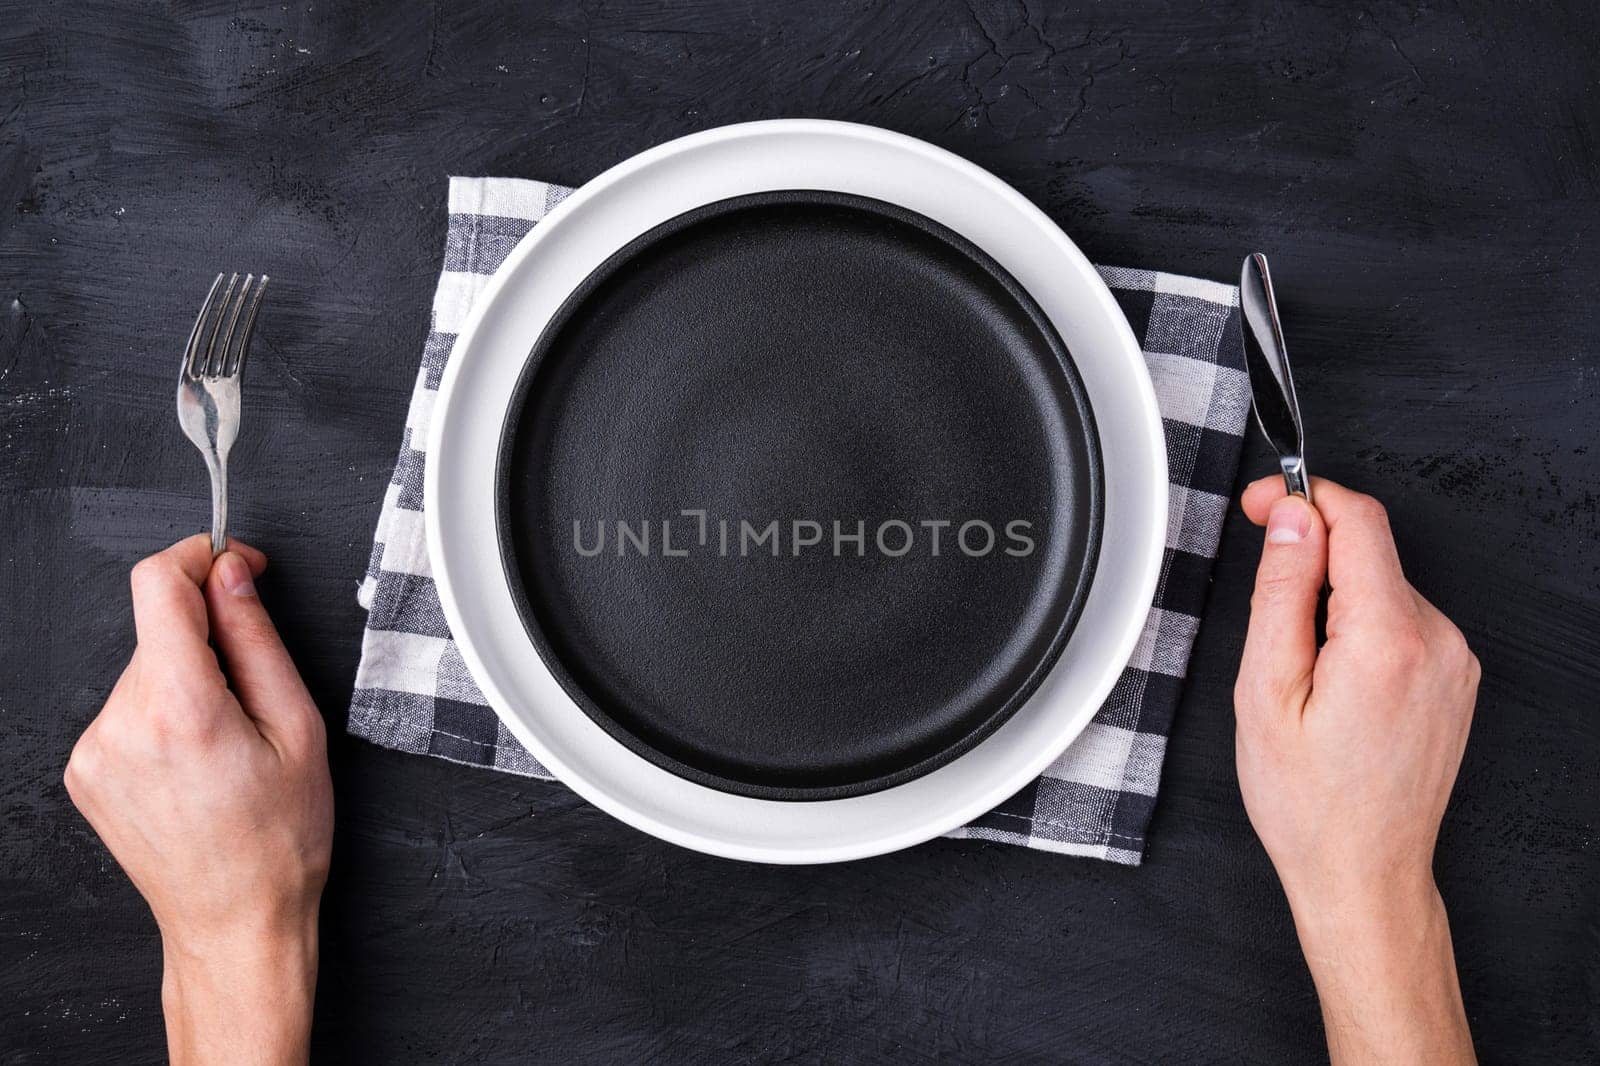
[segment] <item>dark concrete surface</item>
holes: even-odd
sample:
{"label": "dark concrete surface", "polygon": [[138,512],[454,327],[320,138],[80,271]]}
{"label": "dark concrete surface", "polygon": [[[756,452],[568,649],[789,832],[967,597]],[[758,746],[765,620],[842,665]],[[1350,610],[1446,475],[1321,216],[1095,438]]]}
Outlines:
{"label": "dark concrete surface", "polygon": [[[237,531],[274,557],[268,600],[338,736],[363,621],[354,599],[417,363],[442,242],[447,173],[524,175],[577,184],[636,151],[691,130],[774,115],[852,118],[924,137],[989,167],[1041,204],[1096,260],[1230,279],[1248,249],[1273,255],[1318,469],[1386,499],[1414,583],[1461,623],[1485,664],[1478,716],[1438,855],[1471,1022],[1486,1063],[1573,1063],[1600,1060],[1600,558],[1597,542],[1599,22],[1594,4],[1019,3],[371,3],[7,3],[0,24],[0,1062],[138,1063],[162,1056],[157,935],[145,908],[65,798],[60,769],[131,648],[125,571],[136,558],[206,523],[204,472],[170,411],[177,346],[215,269],[268,270],[276,287],[257,337],[234,473]],[[1260,535],[1233,515],[1172,746],[1145,866],[1135,869],[958,841],[835,868],[768,869],[709,859],[645,838],[556,788],[336,741],[338,835],[318,1005],[317,1058],[332,1062],[850,1062],[863,1060],[1314,1063],[1324,1056],[1318,1012],[1282,900],[1236,795],[1230,694]],[[1252,439],[1242,478],[1270,468]]]}

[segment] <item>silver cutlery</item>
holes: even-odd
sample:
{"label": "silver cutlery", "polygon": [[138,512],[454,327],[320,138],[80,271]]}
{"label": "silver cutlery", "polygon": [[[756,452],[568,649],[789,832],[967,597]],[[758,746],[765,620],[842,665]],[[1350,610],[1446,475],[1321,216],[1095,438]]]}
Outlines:
{"label": "silver cutlery", "polygon": [[241,286],[239,274],[234,273],[223,288],[224,275],[217,275],[196,320],[183,357],[176,397],[178,419],[185,434],[202,453],[210,478],[212,502],[211,538],[213,555],[223,552],[227,542],[227,460],[238,433],[240,417],[240,380],[252,336],[254,323],[269,277],[246,274]]}
{"label": "silver cutlery", "polygon": [[1266,257],[1256,252],[1243,261],[1240,284],[1241,305],[1246,326],[1244,347],[1255,415],[1262,432],[1279,457],[1280,465],[1289,493],[1302,495],[1310,503],[1311,492],[1305,458],[1303,425]]}

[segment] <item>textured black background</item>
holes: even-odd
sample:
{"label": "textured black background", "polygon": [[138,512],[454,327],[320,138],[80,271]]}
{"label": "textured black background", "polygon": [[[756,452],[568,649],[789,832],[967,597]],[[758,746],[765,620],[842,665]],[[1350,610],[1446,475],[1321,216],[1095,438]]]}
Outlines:
{"label": "textured black background", "polygon": [[[131,646],[124,572],[136,558],[205,523],[203,468],[170,412],[175,354],[212,272],[223,267],[270,271],[276,285],[257,340],[235,468],[236,530],[275,558],[269,600],[337,735],[362,627],[353,592],[397,445],[442,245],[446,174],[528,175],[575,184],[648,145],[716,124],[780,115],[862,120],[928,138],[992,169],[1045,207],[1095,260],[1231,279],[1244,250],[1268,250],[1281,288],[1318,470],[1385,497],[1414,582],[1463,625],[1486,667],[1477,721],[1439,851],[1470,1017],[1485,1061],[1564,1064],[1600,1058],[1600,557],[1597,553],[1597,178],[1600,21],[1592,4],[1355,5],[1123,2],[1055,9],[1032,4],[336,4],[4,4],[0,18],[0,1051],[3,1061],[141,1062],[161,1055],[158,940],[145,908],[68,803],[58,778],[72,740],[96,709]],[[559,788],[336,742],[339,839],[326,913],[316,1046],[326,1061],[1315,1061],[1323,1056],[1316,1005],[1280,895],[1236,795],[1229,696],[1260,537],[1234,514],[1171,750],[1147,861],[1140,870],[958,841],[829,869],[773,869],[712,860],[653,841],[584,806]],[[1245,474],[1269,469],[1252,441]]]}

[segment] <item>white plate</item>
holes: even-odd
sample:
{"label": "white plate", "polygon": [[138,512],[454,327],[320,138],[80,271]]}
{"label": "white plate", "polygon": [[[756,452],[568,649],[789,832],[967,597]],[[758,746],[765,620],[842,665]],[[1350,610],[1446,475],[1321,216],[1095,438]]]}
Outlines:
{"label": "white plate", "polygon": [[[443,374],[428,443],[424,509],[431,564],[447,621],[471,673],[501,719],[539,761],[589,802],[647,833],[704,852],[738,859],[787,863],[842,861],[897,850],[952,830],[1000,804],[1041,773],[1086,726],[1130,658],[1151,606],[1166,532],[1168,495],[1165,447],[1159,411],[1138,343],[1107,287],[1076,246],[1036,207],[991,174],[935,146],[873,127],[815,120],[777,120],[724,127],[676,140],[631,158],[591,181],[556,208],[517,246],[480,297]],[[494,478],[501,430],[519,373],[550,316],[594,268],[637,236],[682,212],[729,197],[781,189],[829,190],[877,198],[918,212],[965,236],[1006,268],[1036,299],[1070,349],[1090,398],[1100,436],[1105,476],[1104,534],[1098,564],[1084,609],[1064,652],[1037,691],[1001,728],[969,752],[921,778],[874,794],[830,801],[782,802],[731,795],[678,778],[633,753],[593,722],[566,694],[537,655],[515,607],[496,538]]]}

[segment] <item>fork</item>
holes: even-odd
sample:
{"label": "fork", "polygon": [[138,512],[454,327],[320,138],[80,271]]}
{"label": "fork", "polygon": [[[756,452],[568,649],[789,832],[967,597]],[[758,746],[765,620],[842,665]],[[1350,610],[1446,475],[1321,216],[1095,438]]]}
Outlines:
{"label": "fork", "polygon": [[176,396],[177,415],[185,436],[202,452],[210,478],[212,502],[211,543],[214,557],[225,549],[227,541],[227,459],[238,432],[240,417],[240,380],[259,306],[269,278],[246,274],[242,287],[235,272],[223,288],[223,274],[218,274],[197,317],[184,354]]}

